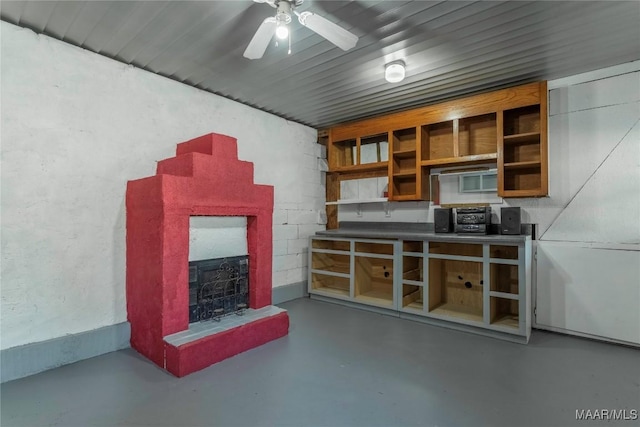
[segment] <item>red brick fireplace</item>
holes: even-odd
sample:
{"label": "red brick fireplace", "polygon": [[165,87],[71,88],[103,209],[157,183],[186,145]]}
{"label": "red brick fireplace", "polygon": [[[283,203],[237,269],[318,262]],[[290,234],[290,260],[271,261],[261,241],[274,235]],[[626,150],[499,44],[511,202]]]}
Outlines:
{"label": "red brick fireplace", "polygon": [[[128,321],[131,325],[131,346],[159,366],[179,377],[288,334],[289,319],[285,311],[271,307],[272,277],[272,234],[273,186],[253,184],[253,163],[238,160],[236,139],[224,135],[210,134],[177,145],[175,157],[158,162],[156,175],[128,182],[126,198],[127,260],[126,287]],[[189,301],[189,218],[198,215],[211,216],[247,216],[247,239],[249,255],[249,311],[262,314],[259,319],[207,335],[192,333],[193,339],[188,338],[190,332],[188,307]],[[177,341],[167,337],[181,334],[188,337]]]}

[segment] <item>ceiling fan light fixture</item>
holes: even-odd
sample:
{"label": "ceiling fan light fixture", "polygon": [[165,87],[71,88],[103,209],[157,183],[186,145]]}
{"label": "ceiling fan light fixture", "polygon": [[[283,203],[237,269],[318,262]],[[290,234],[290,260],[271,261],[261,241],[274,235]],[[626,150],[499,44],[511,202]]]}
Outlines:
{"label": "ceiling fan light fixture", "polygon": [[404,61],[395,61],[390,63],[385,66],[385,78],[387,82],[393,83],[397,83],[402,81],[405,77],[405,65]]}
{"label": "ceiling fan light fixture", "polygon": [[289,30],[287,26],[285,25],[278,25],[276,31],[276,37],[281,40],[286,40],[289,35]]}

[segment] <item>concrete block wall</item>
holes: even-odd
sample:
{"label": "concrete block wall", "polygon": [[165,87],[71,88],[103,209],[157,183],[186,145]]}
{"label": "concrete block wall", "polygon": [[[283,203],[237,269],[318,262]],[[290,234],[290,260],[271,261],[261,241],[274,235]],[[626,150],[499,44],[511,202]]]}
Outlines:
{"label": "concrete block wall", "polygon": [[306,279],[305,238],[325,226],[318,224],[318,211],[324,209],[324,177],[317,160],[324,154],[317,142],[316,130],[83,50],[4,22],[0,22],[2,45],[1,72],[2,240],[0,333],[2,350],[125,323],[125,222],[124,195],[127,181],[153,175],[158,161],[173,157],[178,143],[213,132],[237,137],[239,159],[254,163],[254,182],[274,186],[273,248],[274,252],[273,287],[295,283]]}

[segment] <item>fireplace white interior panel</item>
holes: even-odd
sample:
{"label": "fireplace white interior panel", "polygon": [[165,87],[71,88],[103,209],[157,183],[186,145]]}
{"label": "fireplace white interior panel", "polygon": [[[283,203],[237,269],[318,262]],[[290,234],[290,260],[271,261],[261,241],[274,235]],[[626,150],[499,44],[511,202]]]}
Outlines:
{"label": "fireplace white interior panel", "polygon": [[221,258],[248,254],[247,241],[247,219],[243,216],[190,216],[189,239],[189,261],[194,261],[217,258]]}

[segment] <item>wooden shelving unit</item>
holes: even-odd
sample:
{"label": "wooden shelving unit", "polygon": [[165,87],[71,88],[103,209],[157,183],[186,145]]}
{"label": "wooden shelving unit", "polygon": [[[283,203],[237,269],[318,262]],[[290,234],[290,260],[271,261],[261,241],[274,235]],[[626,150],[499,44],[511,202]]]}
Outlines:
{"label": "wooden shelving unit", "polygon": [[391,130],[389,133],[391,144],[390,143],[391,159],[388,172],[389,176],[389,196],[390,200],[416,200],[423,199],[426,192],[428,192],[428,183],[422,178],[418,163],[419,159],[419,148],[421,136],[418,127],[404,128],[406,129]]}
{"label": "wooden shelving unit", "polygon": [[[502,90],[337,126],[329,130],[328,148],[329,170],[339,174],[339,178],[328,181],[327,185],[339,185],[339,181],[368,173],[367,177],[380,176],[385,170],[389,179],[389,201],[428,200],[430,193],[430,172],[433,167],[462,166],[495,162],[498,170],[498,192],[501,197],[528,197],[547,195],[547,92],[546,81]],[[385,146],[389,151],[383,154]]]}

